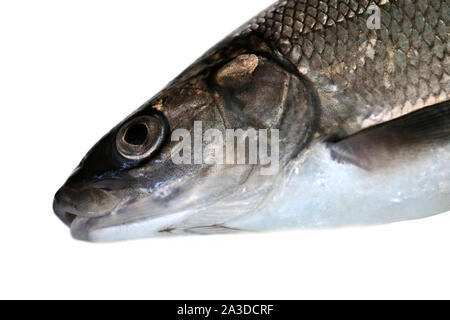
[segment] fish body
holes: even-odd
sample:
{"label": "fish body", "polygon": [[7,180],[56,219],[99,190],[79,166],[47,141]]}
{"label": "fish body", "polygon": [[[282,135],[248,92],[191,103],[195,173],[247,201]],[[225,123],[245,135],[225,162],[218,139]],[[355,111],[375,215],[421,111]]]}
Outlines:
{"label": "fish body", "polygon": [[[448,1],[289,0],[279,1],[237,30],[209,51],[153,98],[117,126],[96,144],[55,197],[53,210],[70,227],[74,238],[91,241],[112,241],[146,237],[192,233],[197,234],[266,230],[295,227],[304,228],[386,223],[425,217],[450,210],[450,145],[449,18]],[[244,151],[243,161],[217,161],[224,151],[226,159],[232,149],[239,156],[239,138],[250,146],[253,138],[258,161],[252,162],[252,150]],[[238,144],[228,149],[223,145],[231,129],[245,131],[248,135],[231,137]],[[261,153],[262,142],[266,142],[269,152]]]}

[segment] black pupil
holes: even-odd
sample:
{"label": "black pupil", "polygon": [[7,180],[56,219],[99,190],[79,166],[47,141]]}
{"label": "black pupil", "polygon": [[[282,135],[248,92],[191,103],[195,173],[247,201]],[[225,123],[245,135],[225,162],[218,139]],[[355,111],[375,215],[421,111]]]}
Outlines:
{"label": "black pupil", "polygon": [[132,145],[139,146],[145,143],[146,140],[148,135],[148,130],[146,125],[142,124],[136,124],[132,126],[126,131],[125,138],[124,138],[126,142]]}

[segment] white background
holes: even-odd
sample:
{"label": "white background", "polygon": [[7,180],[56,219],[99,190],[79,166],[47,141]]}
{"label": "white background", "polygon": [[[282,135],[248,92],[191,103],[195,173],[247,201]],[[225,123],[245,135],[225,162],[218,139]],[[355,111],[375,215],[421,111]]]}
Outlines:
{"label": "white background", "polygon": [[51,206],[54,193],[89,148],[114,125],[152,96],[207,49],[272,2],[272,0],[110,1],[16,1],[0,1],[0,89],[1,127],[0,298],[97,298],[208,299],[225,298],[245,299],[356,298],[450,298],[450,214],[422,220],[378,227],[312,232],[297,231],[265,234],[154,239],[111,244],[89,244],[72,240],[66,227],[53,215]]}

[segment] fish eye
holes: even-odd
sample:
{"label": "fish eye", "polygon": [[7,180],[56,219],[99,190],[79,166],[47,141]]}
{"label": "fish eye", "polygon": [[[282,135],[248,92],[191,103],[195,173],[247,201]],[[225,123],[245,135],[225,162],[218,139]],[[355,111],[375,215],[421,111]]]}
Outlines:
{"label": "fish eye", "polygon": [[137,123],[128,128],[128,129],[125,134],[124,138],[125,142],[135,146],[139,146],[145,143],[146,140],[148,136],[148,129],[146,125],[141,123]]}
{"label": "fish eye", "polygon": [[141,160],[147,158],[152,155],[154,151],[158,149],[162,143],[165,135],[166,129],[163,119],[156,115],[146,115],[134,119],[125,124],[118,132],[116,139],[116,143],[117,151],[124,157],[131,160]]}

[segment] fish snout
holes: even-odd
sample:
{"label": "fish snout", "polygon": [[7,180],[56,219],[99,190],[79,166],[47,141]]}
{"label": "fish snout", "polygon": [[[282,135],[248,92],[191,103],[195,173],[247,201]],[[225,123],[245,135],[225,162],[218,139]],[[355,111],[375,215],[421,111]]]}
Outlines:
{"label": "fish snout", "polygon": [[107,215],[115,208],[116,204],[112,197],[104,190],[96,188],[82,189],[74,189],[64,186],[55,193],[53,204],[53,210],[60,220],[65,224],[70,227],[76,218],[80,217],[85,218],[98,218]]}

